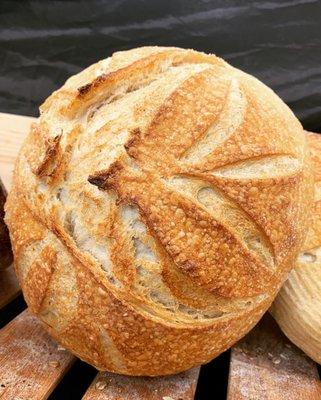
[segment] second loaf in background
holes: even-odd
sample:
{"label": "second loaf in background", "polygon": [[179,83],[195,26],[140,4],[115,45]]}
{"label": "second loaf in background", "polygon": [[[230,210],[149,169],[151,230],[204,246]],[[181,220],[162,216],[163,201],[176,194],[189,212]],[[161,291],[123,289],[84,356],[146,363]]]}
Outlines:
{"label": "second loaf in background", "polygon": [[288,278],[279,293],[270,310],[272,314],[288,338],[299,347],[315,361],[321,364],[321,135],[308,133],[308,142],[312,157],[313,165],[315,173],[315,202],[307,238],[302,250],[296,262],[295,267],[290,273]]}

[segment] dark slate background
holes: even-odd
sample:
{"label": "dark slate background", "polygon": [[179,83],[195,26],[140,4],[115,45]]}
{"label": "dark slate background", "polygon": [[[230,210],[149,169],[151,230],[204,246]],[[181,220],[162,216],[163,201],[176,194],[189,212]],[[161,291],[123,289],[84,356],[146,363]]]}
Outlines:
{"label": "dark slate background", "polygon": [[284,1],[186,0],[118,0],[104,1],[100,0],[86,1],[0,1],[0,111],[19,114],[36,115],[39,104],[68,77],[91,63],[110,55],[116,50],[154,44],[190,47],[219,55],[234,65],[254,75],[270,86],[288,103],[307,129],[321,131],[321,1],[311,0]]}

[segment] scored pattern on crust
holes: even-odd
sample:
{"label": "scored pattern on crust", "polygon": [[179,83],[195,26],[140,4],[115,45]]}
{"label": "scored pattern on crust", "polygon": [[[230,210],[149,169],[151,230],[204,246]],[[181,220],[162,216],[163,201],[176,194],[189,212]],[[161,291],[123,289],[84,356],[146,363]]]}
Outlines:
{"label": "scored pattern on crust", "polygon": [[[125,159],[113,163],[110,168],[97,173],[89,178],[90,182],[101,188],[109,188],[116,191],[119,198],[126,202],[137,204],[152,230],[168,253],[179,267],[198,284],[211,290],[215,290],[221,295],[229,297],[251,295],[262,291],[272,275],[270,271],[266,271],[266,263],[262,263],[258,269],[257,255],[245,250],[244,245],[231,234],[230,227],[206,213],[199,207],[195,207],[195,202],[186,206],[186,194],[190,180],[185,179],[186,186],[180,199],[158,181],[159,173],[152,168],[146,173],[143,158],[140,153],[146,154],[145,141],[148,141],[149,131],[142,139],[140,132],[135,131],[133,138],[125,145],[128,155],[141,165],[139,170],[131,168],[129,161]],[[251,158],[237,166],[233,165],[230,169],[225,165],[221,171],[211,171],[211,175],[223,179],[244,179],[248,178],[269,179],[275,179],[282,174],[282,179],[297,175],[300,168],[300,163],[296,158],[285,155],[274,155],[258,160]],[[195,151],[188,148],[189,162],[193,155],[198,157],[196,164],[187,168],[187,174],[202,177],[202,157],[206,156],[203,143],[210,137],[211,143],[216,143],[215,132],[219,138],[218,145],[222,139],[222,126],[225,114],[225,125],[226,139],[235,132],[242,123],[242,117],[230,118],[229,111],[232,105],[228,104],[218,118],[219,122],[215,123],[217,130],[212,126],[206,131],[204,137],[194,145]],[[254,232],[252,227],[252,235],[247,242],[265,261],[269,260],[268,266],[273,266],[273,260],[269,247],[272,247],[262,235],[256,236],[257,228]],[[218,235],[224,230],[223,235],[216,237],[217,242],[221,240],[227,251],[229,251],[223,238],[229,237],[230,242],[230,248],[233,248],[233,256],[228,254],[222,261],[215,257],[214,252],[211,248],[215,240],[209,231],[214,228],[217,224],[219,228],[214,232]],[[187,236],[190,229],[183,223],[186,218],[185,211],[194,207],[195,217],[189,214],[189,221],[194,231],[198,229],[205,239],[195,245],[192,240],[189,244]],[[240,89],[235,80],[230,85],[227,102],[231,103],[233,98],[240,104]],[[233,267],[237,275],[227,277],[222,270],[227,268],[234,256],[234,262]],[[164,231],[171,231],[169,222],[175,226],[181,225],[182,229],[175,235],[166,236]],[[237,271],[236,264],[247,264],[248,270],[246,276],[242,276],[242,271]],[[142,191],[156,197],[156,204],[152,204]],[[205,260],[200,257],[197,246],[207,252]],[[245,217],[240,221],[235,221],[240,225],[249,225],[249,218],[245,224]],[[235,259],[235,250],[238,246],[242,257]],[[214,271],[210,271],[213,266],[221,272],[216,276]],[[171,159],[168,164],[172,163],[172,169],[179,169]],[[237,103],[236,110],[241,112],[243,107]],[[180,174],[184,175],[184,166],[180,165]],[[166,204],[166,197],[171,199],[169,208]],[[210,184],[205,182],[200,189],[204,189]],[[223,283],[219,278],[220,274],[225,277]],[[240,211],[235,211],[233,216],[240,215]],[[227,206],[228,201],[224,199],[223,204]],[[155,167],[160,164],[156,162],[151,166]],[[148,158],[153,158],[153,152]],[[166,170],[168,176],[171,172]],[[234,90],[237,94],[230,93]],[[229,275],[234,273],[230,270]],[[209,149],[214,151],[215,147]],[[246,259],[245,263],[242,258]]]}
{"label": "scored pattern on crust", "polygon": [[187,150],[185,154],[180,158],[185,162],[190,162],[194,164],[211,153],[216,147],[234,133],[237,128],[242,124],[243,116],[246,111],[246,100],[239,86],[238,81],[234,78],[232,78],[230,84],[227,97],[223,109],[215,122],[207,131],[203,137]]}
{"label": "scored pattern on crust", "polygon": [[[87,72],[92,82],[86,83],[75,77],[45,102],[37,131],[47,136],[40,144],[41,164],[30,158],[35,144],[31,137],[20,155],[20,190],[28,206],[39,219],[83,262],[102,269],[106,278],[105,284],[116,296],[142,312],[166,320],[192,324],[209,323],[213,319],[256,306],[278,282],[275,273],[286,263],[291,247],[296,248],[301,239],[295,222],[303,218],[296,202],[302,181],[302,157],[300,135],[289,135],[287,146],[283,145],[284,137],[275,132],[271,141],[264,130],[273,128],[268,125],[268,116],[271,111],[256,103],[254,92],[259,84],[253,79],[233,69],[214,57],[193,52],[171,49],[157,52],[134,62],[113,68],[112,59],[99,67],[99,77],[95,68]],[[31,187],[35,187],[35,194],[25,188],[24,177]],[[40,217],[37,210],[44,210]]]}

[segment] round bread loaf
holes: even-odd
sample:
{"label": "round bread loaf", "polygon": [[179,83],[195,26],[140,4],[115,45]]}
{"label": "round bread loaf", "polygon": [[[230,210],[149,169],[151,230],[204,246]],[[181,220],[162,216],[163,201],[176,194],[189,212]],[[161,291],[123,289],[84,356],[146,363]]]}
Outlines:
{"label": "round bread loaf", "polygon": [[215,56],[176,48],[146,47],[117,53],[72,77],[42,105],[40,118],[23,145],[15,167],[13,187],[8,199],[6,219],[12,238],[17,271],[29,309],[40,318],[51,335],[78,356],[98,368],[130,375],[160,375],[174,373],[208,361],[229,347],[249,330],[269,306],[297,256],[305,236],[307,212],[312,198],[312,179],[306,160],[306,141],[301,125],[283,102],[269,89],[254,78],[234,68]]}
{"label": "round bread loaf", "polygon": [[315,174],[315,200],[312,218],[305,243],[297,260],[295,266],[279,293],[271,308],[271,312],[283,331],[289,338],[294,343],[313,359],[317,362],[321,364],[321,135],[308,133],[308,142],[312,157]]}

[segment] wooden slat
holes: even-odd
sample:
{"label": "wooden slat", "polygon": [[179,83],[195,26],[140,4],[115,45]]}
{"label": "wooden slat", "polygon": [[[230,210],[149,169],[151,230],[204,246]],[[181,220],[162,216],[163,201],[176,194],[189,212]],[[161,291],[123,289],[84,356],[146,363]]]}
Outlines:
{"label": "wooden slat", "polygon": [[22,142],[29,131],[31,123],[35,121],[35,118],[10,114],[0,113],[0,175],[3,182],[7,189],[9,189],[11,181],[13,166],[14,162]]}
{"label": "wooden slat", "polygon": [[190,400],[194,398],[199,372],[199,368],[195,368],[186,372],[171,376],[155,378],[141,377],[130,377],[104,372],[98,374],[84,396],[83,400],[168,400]]}
{"label": "wooden slat", "polygon": [[15,399],[24,400],[35,400],[46,399],[75,360],[73,356],[65,350],[60,350],[56,343],[48,335],[44,330],[41,325],[28,311],[25,311],[13,320],[0,331],[0,398],[4,400],[11,400]]}
{"label": "wooden slat", "polygon": [[19,295],[20,291],[20,289],[18,281],[15,274],[13,265],[8,268],[7,269],[2,271],[0,269],[0,308],[2,308]]}
{"label": "wooden slat", "polygon": [[310,359],[300,350],[290,343],[282,333],[273,319],[267,314],[260,323],[240,342],[232,349],[231,356],[230,370],[228,392],[228,400],[247,400],[251,399],[278,400],[292,400],[296,399],[305,400],[316,400],[321,399],[321,385],[315,363]]}

